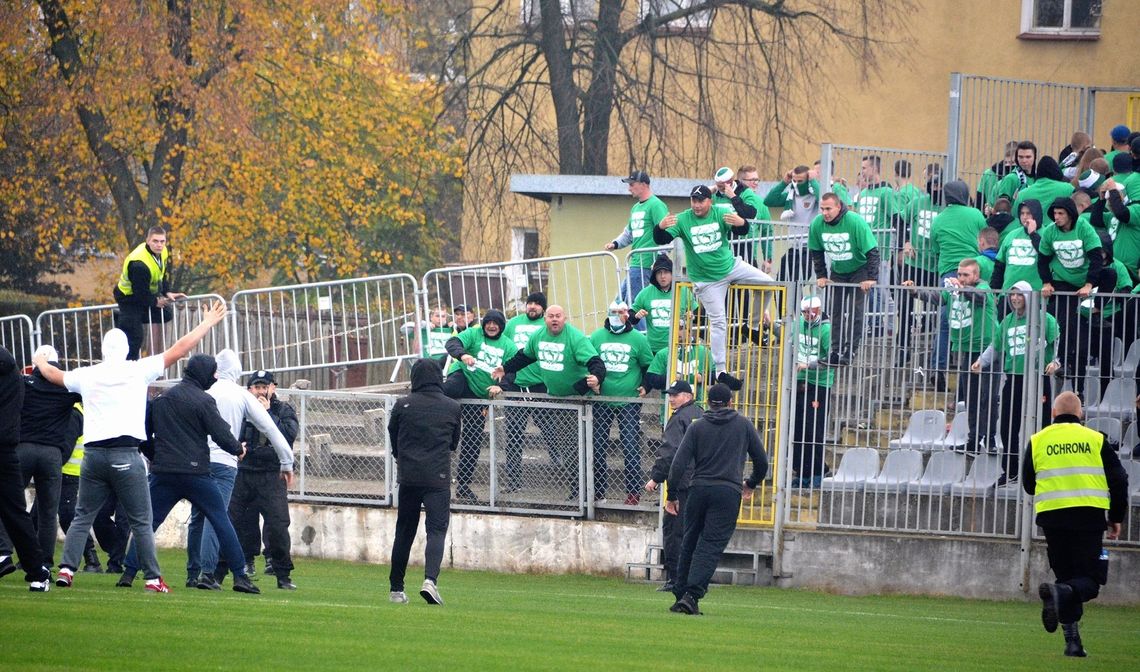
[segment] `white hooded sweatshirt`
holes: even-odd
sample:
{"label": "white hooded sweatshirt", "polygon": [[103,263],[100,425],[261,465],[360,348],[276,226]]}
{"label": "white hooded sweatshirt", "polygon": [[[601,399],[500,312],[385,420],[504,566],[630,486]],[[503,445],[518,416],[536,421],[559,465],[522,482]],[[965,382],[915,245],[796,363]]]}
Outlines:
{"label": "white hooded sweatshirt", "polygon": [[[228,424],[235,438],[239,438],[243,422],[248,420],[269,439],[276,452],[281,463],[280,471],[287,472],[293,470],[293,456],[291,448],[265,408],[255,396],[237,382],[241,372],[241,365],[237,352],[225,348],[216,355],[217,367],[217,380],[206,392],[215,399],[219,413]],[[211,438],[209,442],[211,462],[237,468],[237,457],[221,449]]]}
{"label": "white hooded sweatshirt", "polygon": [[83,396],[84,412],[84,439],[86,444],[128,435],[143,442],[146,438],[145,420],[148,385],[164,375],[165,369],[164,355],[160,354],[135,361],[127,361],[128,346],[126,334],[118,329],[112,329],[104,335],[102,346],[103,361],[96,365],[78,368],[64,373],[64,385],[70,391]]}

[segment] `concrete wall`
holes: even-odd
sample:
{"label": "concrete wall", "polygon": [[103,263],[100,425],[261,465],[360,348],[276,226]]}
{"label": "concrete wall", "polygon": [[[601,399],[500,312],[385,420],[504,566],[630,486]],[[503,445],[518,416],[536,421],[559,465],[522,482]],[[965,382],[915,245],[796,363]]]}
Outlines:
{"label": "concrete wall", "polygon": [[[1032,547],[1029,593],[1020,590],[1020,550],[1016,542],[949,537],[926,537],[796,530],[785,533],[783,572],[776,585],[849,594],[891,593],[945,595],[984,599],[1036,599],[1035,585],[1050,578],[1043,542]],[[566,519],[472,514],[452,514],[443,567],[516,573],[575,573],[624,575],[626,562],[644,562],[648,547],[658,541],[658,533],[652,526]],[[293,504],[291,508],[294,556],[388,564],[396,517],[395,509]],[[1110,580],[1100,599],[1103,603],[1140,604],[1140,549],[1113,549],[1110,556]],[[184,548],[189,507],[182,501],[157,533],[159,546]],[[771,551],[773,533],[765,530],[739,530],[732,546]],[[423,562],[423,528],[412,551],[412,563]]]}

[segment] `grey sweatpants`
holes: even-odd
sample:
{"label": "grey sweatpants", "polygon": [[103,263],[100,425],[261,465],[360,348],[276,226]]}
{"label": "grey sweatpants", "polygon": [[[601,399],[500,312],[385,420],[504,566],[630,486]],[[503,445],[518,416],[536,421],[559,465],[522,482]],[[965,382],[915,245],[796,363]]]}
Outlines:
{"label": "grey sweatpants", "polygon": [[[694,283],[695,294],[708,318],[709,323],[712,357],[718,373],[724,372],[727,359],[727,332],[726,299],[730,284],[774,284],[773,277],[737,257],[733,267],[725,277],[715,282],[700,282]],[[754,329],[759,329],[764,308],[755,298],[750,301],[751,313],[750,325]]]}

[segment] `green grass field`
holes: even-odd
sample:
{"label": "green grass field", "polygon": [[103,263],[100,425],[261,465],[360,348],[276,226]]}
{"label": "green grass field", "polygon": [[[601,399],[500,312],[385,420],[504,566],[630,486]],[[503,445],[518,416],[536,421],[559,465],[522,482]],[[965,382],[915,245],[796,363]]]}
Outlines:
{"label": "green grass field", "polygon": [[[258,577],[263,595],[199,591],[171,582],[174,592],[168,595],[145,594],[140,579],[132,590],[114,588],[115,576],[80,574],[73,589],[53,588],[49,594],[30,594],[18,573],[0,580],[0,670],[191,670],[234,669],[278,671],[294,669],[489,670],[763,669],[768,670],[1046,670],[1058,665],[1113,671],[1135,669],[1140,659],[1140,609],[1092,604],[1081,627],[1091,657],[1083,661],[1064,659],[1061,634],[1049,635],[1040,627],[1038,602],[996,602],[895,596],[845,597],[804,591],[716,586],[702,603],[705,616],[693,617],[669,613],[670,598],[651,586],[598,577],[509,575],[444,570],[439,583],[445,607],[428,606],[417,594],[423,571],[413,566],[409,579],[410,605],[388,603],[387,567],[300,558],[294,576],[298,592],[277,591],[271,577]],[[184,554],[164,550],[160,556],[165,568],[177,568],[184,562]],[[182,574],[168,569],[168,579]]]}

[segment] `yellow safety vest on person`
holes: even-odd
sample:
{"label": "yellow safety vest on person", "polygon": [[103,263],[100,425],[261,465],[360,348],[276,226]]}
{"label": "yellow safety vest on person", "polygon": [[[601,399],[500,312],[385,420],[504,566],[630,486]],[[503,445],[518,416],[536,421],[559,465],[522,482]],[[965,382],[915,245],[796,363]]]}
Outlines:
{"label": "yellow safety vest on person", "polygon": [[1036,513],[1074,507],[1109,508],[1109,493],[1101,453],[1104,438],[1101,433],[1076,423],[1063,422],[1051,425],[1034,434],[1031,439],[1031,450],[1034,469],[1036,473],[1036,489],[1034,499]]}
{"label": "yellow safety vest on person", "polygon": [[160,259],[156,259],[144,242],[138,246],[128,255],[124,261],[118,285],[119,291],[124,295],[129,296],[133,294],[133,287],[128,275],[128,267],[131,262],[138,261],[144,263],[150,272],[150,283],[149,288],[151,294],[157,294],[162,280],[165,274],[169,258],[168,248],[163,249]]}
{"label": "yellow safety vest on person", "polygon": [[[76,442],[74,448],[67,462],[62,465],[62,473],[66,475],[77,476],[81,476],[81,467],[84,454],[84,437],[81,433]],[[82,404],[78,402],[73,405],[82,415],[83,409]]]}

